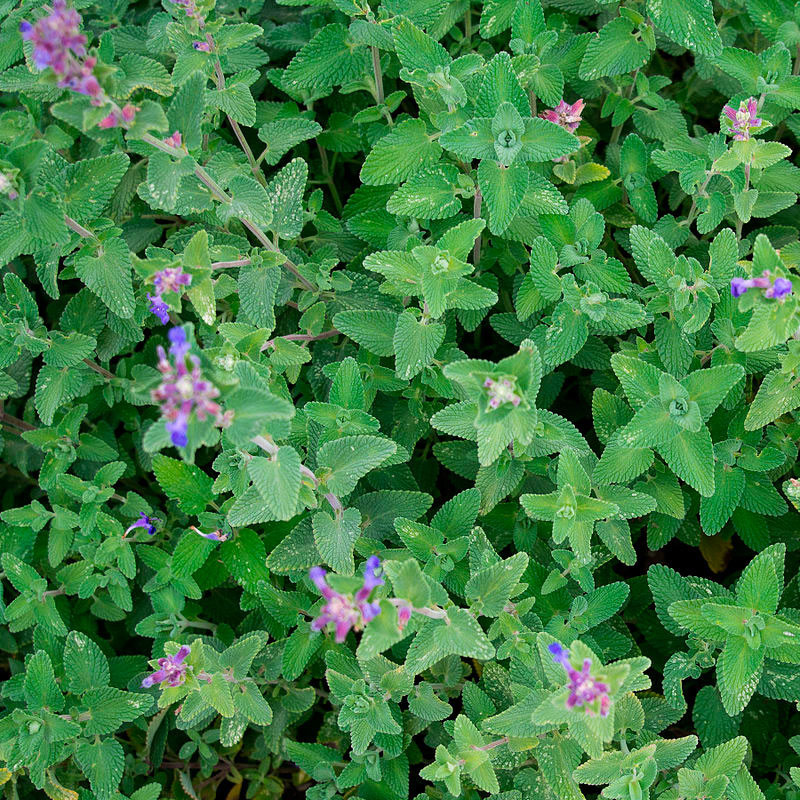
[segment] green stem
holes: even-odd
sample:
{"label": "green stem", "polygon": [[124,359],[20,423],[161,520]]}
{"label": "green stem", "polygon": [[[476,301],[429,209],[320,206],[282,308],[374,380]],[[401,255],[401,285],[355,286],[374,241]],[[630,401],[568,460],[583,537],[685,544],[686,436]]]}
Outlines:
{"label": "green stem", "polygon": [[376,90],[376,100],[378,105],[384,104],[384,91],[380,58],[380,54],[377,46],[371,45],[371,50],[372,62],[374,78]]}
{"label": "green stem", "polygon": [[[201,165],[195,163],[194,174],[209,190],[216,200],[222,203],[228,204],[232,201],[225,191]],[[275,252],[280,252],[265,233],[256,225],[244,217],[237,217],[243,226],[252,233],[262,246]],[[142,136],[142,140],[162,151],[177,157],[185,157],[186,153],[184,149],[171,146],[153,136],[152,134],[147,133]],[[285,259],[282,264],[299,282],[307,291],[314,291],[315,287],[300,273],[296,265],[290,260],[284,256]]]}
{"label": "green stem", "polygon": [[64,217],[64,221],[68,228],[72,230],[83,238],[96,238],[92,232],[85,228],[72,218],[65,214]]}

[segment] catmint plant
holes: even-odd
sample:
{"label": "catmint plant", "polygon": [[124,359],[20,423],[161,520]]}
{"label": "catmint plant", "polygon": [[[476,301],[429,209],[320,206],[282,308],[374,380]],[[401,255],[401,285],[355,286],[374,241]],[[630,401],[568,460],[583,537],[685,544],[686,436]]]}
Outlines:
{"label": "catmint plant", "polygon": [[268,800],[302,795],[310,800],[796,800],[800,795],[800,294],[800,171],[800,13],[791,0],[458,0],[334,0],[226,3],[215,0],[142,0],[134,4],[23,0],[0,9],[0,623],[0,795],[8,800]]}

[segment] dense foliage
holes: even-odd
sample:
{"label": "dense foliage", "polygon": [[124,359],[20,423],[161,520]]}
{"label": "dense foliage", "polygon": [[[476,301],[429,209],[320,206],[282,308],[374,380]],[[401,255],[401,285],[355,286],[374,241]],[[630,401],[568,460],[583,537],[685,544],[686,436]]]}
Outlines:
{"label": "dense foliage", "polygon": [[771,800],[800,798],[800,276],[800,169],[794,164],[800,129],[800,5],[784,0],[82,0],[0,0],[0,415],[2,419],[0,789],[8,799],[113,800],[288,798],[567,800]]}

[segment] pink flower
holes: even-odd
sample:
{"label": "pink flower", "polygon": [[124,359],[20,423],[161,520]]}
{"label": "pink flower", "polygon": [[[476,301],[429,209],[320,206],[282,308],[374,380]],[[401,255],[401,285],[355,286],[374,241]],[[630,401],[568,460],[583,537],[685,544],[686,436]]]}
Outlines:
{"label": "pink flower", "polygon": [[175,131],[171,136],[164,139],[165,143],[173,147],[178,148],[182,147],[182,137],[180,131]]}
{"label": "pink flower", "polygon": [[159,358],[158,368],[164,377],[159,387],[151,392],[152,399],[159,403],[172,444],[178,447],[185,447],[188,443],[188,423],[193,412],[200,421],[213,416],[215,426],[227,427],[231,420],[230,414],[223,414],[221,407],[214,399],[220,394],[215,386],[203,378],[198,357],[188,356],[190,347],[185,331],[179,327],[173,327],[168,334],[171,344],[169,354],[175,358],[175,364],[171,363],[163,347],[159,345],[157,351]]}
{"label": "pink flower", "polygon": [[581,115],[585,105],[583,100],[579,99],[574,103],[570,105],[562,99],[554,109],[548,109],[542,112],[540,116],[545,119],[558,125],[571,133],[577,129],[582,119]]}
{"label": "pink flower", "polygon": [[585,713],[591,717],[597,712],[603,717],[607,716],[610,705],[608,694],[609,689],[608,685],[595,679],[591,675],[591,659],[584,659],[581,671],[575,670],[569,659],[569,651],[564,649],[560,643],[554,642],[548,648],[553,657],[554,662],[561,665],[565,670],[569,679],[568,689],[570,690],[566,705],[569,710],[577,707],[585,707]]}
{"label": "pink flower", "polygon": [[521,402],[521,398],[514,390],[514,385],[507,377],[496,381],[491,378],[486,378],[483,385],[487,391],[489,409],[496,409],[503,405],[510,403],[516,408]]}
{"label": "pink flower", "polygon": [[166,683],[169,687],[176,687],[184,683],[188,664],[184,663],[186,658],[191,652],[189,645],[182,645],[175,655],[165,657],[158,659],[158,663],[159,669],[142,680],[142,688],[148,688],[156,684]]}
{"label": "pink flower", "polygon": [[371,593],[376,587],[384,584],[384,580],[377,573],[380,563],[378,556],[371,556],[365,564],[363,585],[353,597],[339,593],[332,589],[325,580],[326,572],[322,567],[315,567],[310,570],[309,577],[327,602],[322,608],[320,615],[311,622],[311,629],[317,631],[321,630],[331,623],[335,623],[335,642],[342,643],[351,629],[359,629],[380,614],[380,606],[378,602],[369,603],[368,599]]}
{"label": "pink flower", "polygon": [[79,31],[82,19],[76,10],[67,8],[65,0],[54,0],[52,4],[53,10],[49,15],[40,19],[34,24],[24,21],[19,25],[23,39],[33,42],[33,58],[35,66],[41,71],[51,66],[57,74],[67,74],[76,59],[86,55],[87,37]]}
{"label": "pink flower", "polygon": [[747,101],[742,101],[738,109],[735,109],[729,105],[724,105],[723,112],[731,123],[730,129],[734,132],[734,139],[742,141],[750,139],[750,129],[754,127],[759,127],[762,123],[762,119],[756,116],[758,109],[756,100],[751,96]]}

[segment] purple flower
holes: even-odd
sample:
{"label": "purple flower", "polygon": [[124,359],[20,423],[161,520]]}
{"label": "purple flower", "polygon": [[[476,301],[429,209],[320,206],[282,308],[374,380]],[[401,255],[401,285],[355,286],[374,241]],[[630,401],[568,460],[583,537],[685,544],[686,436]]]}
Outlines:
{"label": "purple flower", "polygon": [[731,280],[730,292],[733,297],[737,298],[743,295],[751,286],[751,282],[740,277],[736,277]]}
{"label": "purple flower", "polygon": [[194,49],[201,52],[205,52],[210,53],[212,48],[211,45],[208,41],[194,41],[193,44]]}
{"label": "purple flower", "polygon": [[135,529],[140,528],[144,528],[149,535],[152,536],[157,532],[153,521],[144,512],[140,512],[140,518],[129,526],[125,531],[123,535],[123,539],[129,533]]}
{"label": "purple flower", "polygon": [[160,405],[166,429],[174,446],[185,447],[188,442],[188,423],[192,413],[201,421],[209,417],[214,417],[214,424],[220,427],[227,427],[231,420],[230,412],[224,413],[215,399],[219,394],[218,388],[203,378],[198,357],[189,356],[190,344],[182,327],[173,327],[168,334],[170,342],[169,355],[174,357],[174,365],[169,359],[163,347],[159,345],[157,351],[159,357],[158,368],[163,377],[160,386],[151,392],[152,399]]}
{"label": "purple flower", "polygon": [[750,139],[750,128],[759,127],[762,123],[762,119],[756,116],[758,109],[757,103],[755,99],[751,97],[746,101],[742,101],[738,109],[734,109],[731,105],[724,105],[723,112],[731,123],[730,129],[734,132],[734,139],[742,141]]}
{"label": "purple flower", "polygon": [[554,109],[548,109],[542,112],[540,116],[544,119],[548,120],[572,133],[578,128],[582,119],[581,115],[585,104],[583,99],[578,99],[575,103],[570,105],[562,99]]}
{"label": "purple flower", "polygon": [[197,7],[195,0],[169,0],[176,5],[184,9],[188,17],[191,18],[196,19],[200,28],[203,28],[205,24],[204,18]]}
{"label": "purple flower", "polygon": [[191,651],[189,645],[182,645],[174,655],[158,659],[158,663],[159,669],[142,680],[142,688],[148,688],[156,684],[161,684],[166,682],[169,687],[176,687],[184,683],[186,675],[187,666],[184,662]]}
{"label": "purple flower", "polygon": [[773,299],[780,299],[792,293],[793,288],[790,280],[785,278],[775,278],[774,283],[766,271],[762,276],[749,279],[745,279],[738,277],[731,279],[731,285],[730,290],[733,297],[740,297],[751,288],[756,288],[765,289],[764,296]]}
{"label": "purple flower", "polygon": [[58,75],[67,75],[77,64],[76,57],[80,58],[86,55],[87,37],[80,32],[82,18],[75,9],[67,8],[65,0],[54,0],[52,4],[53,10],[49,15],[40,19],[34,24],[24,21],[19,25],[22,38],[33,43],[33,61],[38,70],[42,70],[51,66]]}
{"label": "purple flower", "polygon": [[336,592],[326,582],[326,571],[320,567],[313,567],[309,572],[309,577],[327,603],[322,607],[320,615],[311,622],[312,630],[319,631],[331,623],[335,623],[335,642],[342,643],[351,629],[359,630],[380,613],[380,606],[378,602],[371,603],[367,601],[373,590],[385,582],[377,573],[380,563],[378,556],[371,556],[365,564],[363,585],[353,597]]}
{"label": "purple flower", "polygon": [[789,295],[792,291],[792,285],[791,281],[785,278],[776,278],[772,286],[765,291],[765,297],[779,299]]}
{"label": "purple flower", "polygon": [[[181,267],[166,268],[155,273],[153,280],[155,289],[158,296],[160,296],[166,292],[174,292],[180,294],[183,292],[183,287],[191,285],[192,277],[190,274],[184,273]],[[179,141],[181,134],[177,134]]]}
{"label": "purple flower", "polygon": [[489,409],[496,409],[503,405],[510,403],[516,408],[521,402],[521,397],[514,391],[515,385],[507,377],[496,381],[491,378],[486,378],[482,386],[487,390]]}
{"label": "purple flower", "polygon": [[201,537],[208,540],[220,542],[224,542],[228,540],[228,535],[218,530],[208,533],[201,532],[196,526],[191,526],[189,529]]}
{"label": "purple flower", "polygon": [[169,306],[163,301],[159,295],[152,296],[148,292],[147,298],[150,302],[149,310],[156,316],[157,316],[162,324],[167,324],[169,321]]}
{"label": "purple flower", "polygon": [[553,642],[548,648],[553,657],[554,663],[560,664],[565,670],[569,679],[568,689],[570,690],[566,705],[569,710],[577,707],[585,707],[585,713],[592,716],[596,713],[595,708],[599,709],[600,716],[604,717],[608,714],[610,703],[608,695],[609,688],[607,684],[596,680],[591,675],[591,659],[584,659],[581,671],[575,670],[569,659],[569,652],[559,642]]}

